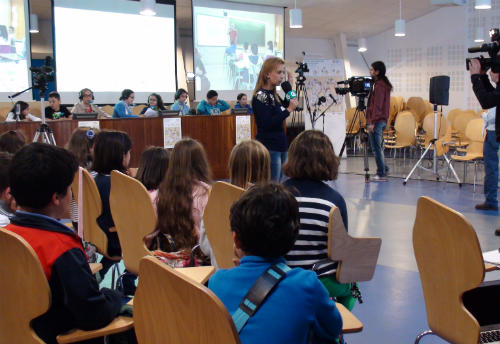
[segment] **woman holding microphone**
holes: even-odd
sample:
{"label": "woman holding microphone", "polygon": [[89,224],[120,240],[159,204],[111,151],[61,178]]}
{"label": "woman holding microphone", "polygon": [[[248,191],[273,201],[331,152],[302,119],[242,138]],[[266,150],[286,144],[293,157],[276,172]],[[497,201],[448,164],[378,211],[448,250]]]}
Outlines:
{"label": "woman holding microphone", "polygon": [[286,109],[276,92],[276,87],[280,85],[284,79],[285,73],[285,62],[280,58],[272,57],[264,61],[258,77],[252,100],[252,106],[257,129],[256,139],[262,143],[269,151],[271,159],[271,179],[279,182],[282,178],[281,165],[286,161],[288,146],[283,126],[283,122],[296,108],[298,103],[297,99],[291,99]]}

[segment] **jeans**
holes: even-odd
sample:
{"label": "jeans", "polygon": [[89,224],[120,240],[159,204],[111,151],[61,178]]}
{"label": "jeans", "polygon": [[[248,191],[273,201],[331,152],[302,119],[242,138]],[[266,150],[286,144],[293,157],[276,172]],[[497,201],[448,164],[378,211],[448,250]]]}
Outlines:
{"label": "jeans", "polygon": [[485,203],[490,206],[494,207],[498,207],[497,192],[498,187],[499,167],[499,160],[498,156],[499,144],[496,140],[496,135],[495,131],[487,130],[485,139],[483,147],[483,153],[485,170],[484,187],[484,192],[486,200]]}
{"label": "jeans", "polygon": [[388,168],[386,167],[384,162],[383,147],[383,132],[386,126],[386,122],[379,122],[374,125],[374,131],[369,133],[369,140],[372,151],[374,154],[377,167],[377,175],[381,177],[386,176]]}
{"label": "jeans", "polygon": [[271,164],[270,168],[271,170],[271,180],[273,181],[280,182],[283,176],[281,168],[282,164],[286,161],[287,157],[287,152],[284,152],[272,151],[270,149],[269,154],[270,152]]}

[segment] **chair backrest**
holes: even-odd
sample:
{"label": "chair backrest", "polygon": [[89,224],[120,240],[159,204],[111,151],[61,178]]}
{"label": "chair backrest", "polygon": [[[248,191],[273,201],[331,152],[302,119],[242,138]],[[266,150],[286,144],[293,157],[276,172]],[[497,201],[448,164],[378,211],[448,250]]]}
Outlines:
{"label": "chair backrest", "polygon": [[416,122],[414,117],[411,112],[407,111],[402,111],[404,112],[399,113],[397,117],[394,125],[396,132],[396,145],[404,145],[408,146],[412,145],[415,141],[416,133]]}
{"label": "chair backrest", "polygon": [[391,95],[390,99],[389,116],[387,124],[387,127],[391,127],[391,126],[395,119],[399,111],[399,105],[398,100],[396,97],[392,97]]}
{"label": "chair backrest", "polygon": [[418,124],[421,126],[423,120],[426,113],[426,109],[427,109],[426,105],[424,101],[421,97],[410,97],[407,102],[407,110],[411,111],[413,113]]}
{"label": "chair backrest", "polygon": [[141,111],[146,107],[146,104],[142,104],[138,105],[134,107],[133,108],[133,114],[136,115],[140,115]]}
{"label": "chair backrest", "polygon": [[153,257],[149,256],[141,259],[140,264],[140,279],[134,299],[134,310],[133,315],[135,331],[139,343],[181,343],[185,344],[240,343],[239,337],[231,317],[224,305],[209,289],[185,276]]}
{"label": "chair backrest", "polygon": [[[430,141],[434,138],[434,111],[426,115],[423,122],[423,129],[425,132],[425,145],[427,146]],[[437,117],[438,115],[437,131],[438,139],[443,137],[446,135],[448,127],[448,123],[447,119],[438,112]]]}
{"label": "chair backrest", "polygon": [[338,265],[336,277],[340,283],[346,283],[367,281],[372,279],[378,258],[382,240],[379,238],[354,238],[349,235],[345,229],[339,209],[334,206],[331,210],[329,216],[328,247],[328,256],[331,260],[338,261]]}
{"label": "chair backrest", "polygon": [[453,123],[454,127],[454,128],[457,132],[457,133],[461,138],[465,138],[465,132],[467,125],[470,121],[474,119],[474,114],[473,114],[469,112],[462,111],[458,114]]}
{"label": "chair backrest", "polygon": [[454,122],[459,114],[462,113],[462,110],[458,108],[453,108],[455,109],[450,110],[447,115],[447,119],[450,123],[453,129],[455,129]]}
{"label": "chair backrest", "polygon": [[106,105],[101,107],[101,110],[110,115],[112,115],[114,111],[114,106],[110,105]]}
{"label": "chair backrest", "polygon": [[234,258],[233,247],[233,239],[231,234],[229,218],[230,209],[233,203],[239,199],[245,190],[241,188],[225,182],[216,182],[213,186],[204,213],[204,222],[205,230],[219,268],[229,268],[234,267],[232,260]]}
{"label": "chair backrest", "polygon": [[452,343],[478,343],[479,331],[479,325],[477,321],[465,308],[462,301],[462,293],[477,287],[484,279],[484,262],[477,237],[472,226],[463,215],[451,209],[428,197],[424,196],[418,199],[416,217],[413,229],[413,246],[422,285],[426,308],[428,324],[431,330],[444,339]]}
{"label": "chair backrest", "polygon": [[82,167],[79,167],[79,168],[75,173],[71,187],[73,197],[74,201],[78,203],[79,187],[79,169]]}
{"label": "chair backrest", "polygon": [[84,239],[96,246],[99,253],[107,255],[107,245],[108,241],[105,233],[101,229],[97,222],[97,218],[102,214],[102,204],[99,192],[96,183],[88,171],[82,168],[82,192],[83,206],[82,210],[83,216],[83,227]]}
{"label": "chair backrest", "polygon": [[115,170],[111,172],[110,208],[118,235],[122,251],[125,266],[127,270],[137,275],[139,272],[139,263],[141,258],[152,253],[146,248],[143,238],[154,230],[156,224],[157,216],[148,192],[141,182],[122,173]]}
{"label": "chair backrest", "polygon": [[16,234],[2,228],[0,234],[0,274],[4,277],[0,287],[0,343],[43,343],[30,327],[31,320],[43,314],[50,308],[51,294],[47,279],[36,254],[29,244],[21,237]]}
{"label": "chair backrest", "polygon": [[469,144],[466,149],[466,153],[478,154],[482,154],[483,152],[484,139],[483,120],[482,118],[476,118],[469,121],[466,127],[465,135],[469,141]]}

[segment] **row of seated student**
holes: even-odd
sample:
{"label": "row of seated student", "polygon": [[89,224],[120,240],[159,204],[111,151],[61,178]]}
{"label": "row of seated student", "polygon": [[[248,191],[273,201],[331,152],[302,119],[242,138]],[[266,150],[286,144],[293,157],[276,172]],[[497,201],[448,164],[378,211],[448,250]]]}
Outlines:
{"label": "row of seated student", "polygon": [[[55,91],[50,92],[48,99],[49,104],[45,109],[45,113],[46,119],[55,120],[62,118],[69,118],[72,114],[95,113],[101,118],[134,118],[142,116],[149,117],[158,117],[159,111],[167,109],[160,95],[156,93],[149,94],[146,106],[142,110],[140,115],[135,115],[132,110],[136,93],[129,89],[123,90],[118,103],[115,105],[112,116],[103,111],[100,107],[92,103],[94,97],[93,93],[90,89],[84,88],[79,93],[79,102],[74,105],[71,111],[65,106],[61,104],[60,94]],[[219,114],[231,108],[227,102],[218,99],[217,91],[211,90],[207,93],[207,99],[200,102],[196,111],[189,108],[187,101],[188,95],[187,91],[181,88],[174,94],[175,102],[170,106],[170,110],[177,111],[183,115],[196,114],[206,115]],[[14,105],[6,117],[6,121],[41,121],[41,119],[29,113],[29,104],[23,101],[18,101]],[[237,97],[237,101],[234,107],[236,109],[246,108],[248,114],[253,114],[252,109],[248,103],[246,94],[240,93]]]}
{"label": "row of seated student", "polygon": [[[246,293],[258,277],[274,263],[286,263],[292,268],[240,333],[242,343],[266,342],[270,336],[278,342],[306,343],[311,328],[320,339],[332,341],[337,339],[343,324],[331,296],[351,310],[355,303],[350,290],[356,286],[339,284],[331,273],[337,268],[335,262],[327,262],[319,267],[314,265],[327,259],[328,214],[332,206],[338,206],[347,229],[347,214],[345,202],[342,196],[321,180],[336,180],[338,163],[329,138],[319,131],[302,132],[292,143],[284,170],[289,179],[281,186],[270,182],[270,154],[259,141],[244,141],[234,147],[229,160],[230,182],[249,189],[231,209],[230,223],[235,243],[238,266],[230,270],[219,270],[210,280],[208,285],[226,306],[231,315],[235,312]],[[53,291],[64,287],[68,295],[54,295],[51,310],[41,318],[43,329],[34,322],[36,331],[49,343],[66,328],[97,328],[110,321],[117,313],[119,303],[109,290],[98,291],[97,283],[83,263],[65,261],[69,251],[73,259],[81,259],[82,246],[72,239],[77,235],[65,228],[65,233],[40,232],[28,226],[26,220],[43,221],[36,228],[61,229],[55,220],[40,219],[37,213],[60,219],[70,206],[71,198],[67,196],[77,164],[93,170],[103,205],[103,212],[98,219],[99,225],[108,237],[108,248],[116,255],[122,254],[117,234],[108,230],[114,224],[109,208],[110,172],[114,169],[127,173],[132,143],[125,132],[103,131],[97,133],[90,129],[77,128],[73,136],[81,132],[88,142],[77,161],[74,154],[69,155],[61,149],[37,143],[30,144],[15,155],[9,170],[10,193],[24,212],[17,212],[10,220],[12,224],[6,227],[26,238],[40,250],[47,250],[50,235],[67,237],[68,246],[60,247],[60,264],[80,264],[64,280],[52,281],[50,271],[47,276]],[[156,230],[145,239],[151,249],[173,253],[166,258],[159,253],[158,257],[174,267],[187,266],[192,247],[201,242],[202,252],[195,252],[196,264],[203,264],[211,254],[210,244],[206,238],[202,218],[210,190],[211,173],[203,146],[195,140],[184,138],[175,145],[170,155],[161,148],[149,148],[143,153],[137,176],[150,192],[153,204],[157,205],[158,219]],[[71,303],[84,292],[83,303],[96,314],[100,314],[99,319],[87,319],[90,313],[79,311],[79,319],[67,315],[76,312]],[[44,170],[25,166],[26,162],[37,158],[43,161]],[[135,290],[134,278],[130,278],[124,284],[125,294],[133,294]],[[104,259],[101,275],[110,267]],[[52,270],[56,273],[60,266],[54,263]],[[48,183],[55,175],[58,183]],[[72,290],[83,282],[83,289]],[[63,322],[58,319],[60,315],[66,316]],[[44,252],[37,252],[42,261]],[[68,283],[62,287],[56,283]]]}

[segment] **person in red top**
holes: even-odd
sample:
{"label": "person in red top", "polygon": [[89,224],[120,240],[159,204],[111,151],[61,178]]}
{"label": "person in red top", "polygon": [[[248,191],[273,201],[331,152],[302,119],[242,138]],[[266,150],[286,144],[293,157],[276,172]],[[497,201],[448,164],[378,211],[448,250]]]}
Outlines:
{"label": "person in red top", "polygon": [[382,181],[386,181],[388,167],[385,165],[383,151],[383,132],[386,126],[389,115],[390,97],[390,93],[392,90],[392,85],[386,76],[386,69],[385,64],[381,61],[375,61],[370,68],[370,74],[375,80],[373,87],[368,100],[366,115],[370,145],[375,156],[377,167],[377,173],[374,177],[374,180]]}

